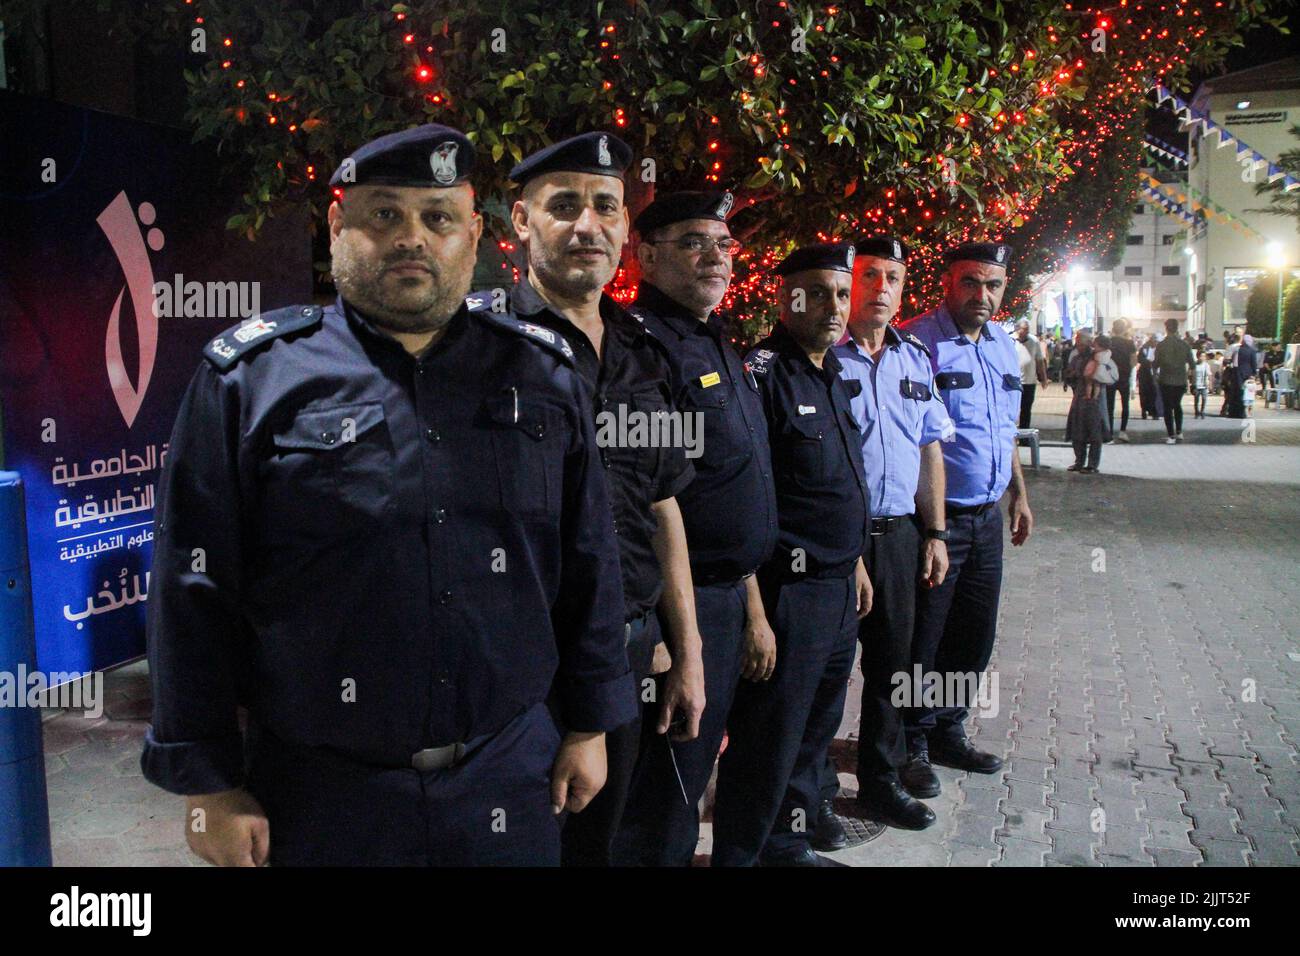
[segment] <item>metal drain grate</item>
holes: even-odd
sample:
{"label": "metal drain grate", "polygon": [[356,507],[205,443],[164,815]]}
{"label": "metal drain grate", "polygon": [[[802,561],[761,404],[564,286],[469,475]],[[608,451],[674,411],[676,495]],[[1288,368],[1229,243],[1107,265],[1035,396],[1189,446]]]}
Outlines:
{"label": "metal drain grate", "polygon": [[[856,815],[859,811],[852,799],[836,799],[835,804],[835,816],[843,827],[848,838],[848,842],[845,849],[868,843],[882,836],[888,828],[886,824]],[[849,810],[853,815],[846,815],[843,810]]]}

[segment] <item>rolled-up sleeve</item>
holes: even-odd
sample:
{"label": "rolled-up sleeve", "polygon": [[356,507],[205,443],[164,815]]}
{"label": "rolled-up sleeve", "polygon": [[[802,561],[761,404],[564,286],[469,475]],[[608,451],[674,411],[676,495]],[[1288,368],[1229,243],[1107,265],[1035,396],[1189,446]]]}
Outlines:
{"label": "rolled-up sleeve", "polygon": [[160,483],[147,617],[147,649],[153,695],[152,723],[147,732],[141,764],[145,778],[164,789],[177,794],[205,794],[240,787],[244,775],[243,744],[237,717],[241,647],[246,647],[247,629],[240,611],[241,542],[241,506],[238,473],[238,406],[233,390],[205,360],[196,373],[180,406]]}
{"label": "rolled-up sleeve", "polygon": [[555,689],[563,722],[567,731],[594,732],[611,730],[630,722],[636,715],[636,692],[627,658],[624,625],[624,604],[620,566],[606,481],[598,466],[594,425],[587,411],[592,405],[592,396],[575,373],[573,380],[573,439],[566,456],[560,590],[551,615],[560,653]]}

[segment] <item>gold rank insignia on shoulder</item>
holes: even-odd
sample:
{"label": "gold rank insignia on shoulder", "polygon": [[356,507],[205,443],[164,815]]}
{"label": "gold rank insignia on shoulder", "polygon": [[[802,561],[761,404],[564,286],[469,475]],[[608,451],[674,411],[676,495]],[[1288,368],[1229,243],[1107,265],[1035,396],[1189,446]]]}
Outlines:
{"label": "gold rank insignia on shoulder", "polygon": [[699,381],[702,388],[706,388],[711,387],[720,383],[720,374],[714,371],[700,377]]}

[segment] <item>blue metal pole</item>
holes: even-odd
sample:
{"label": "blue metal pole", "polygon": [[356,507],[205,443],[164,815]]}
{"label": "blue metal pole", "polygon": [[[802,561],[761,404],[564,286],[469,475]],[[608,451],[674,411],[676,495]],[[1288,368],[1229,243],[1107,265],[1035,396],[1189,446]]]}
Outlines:
{"label": "blue metal pole", "polygon": [[0,701],[0,866],[48,866],[52,863],[40,709],[27,706],[27,682],[21,676],[36,671],[35,648],[22,481],[16,472],[0,471],[0,677],[11,685]]}

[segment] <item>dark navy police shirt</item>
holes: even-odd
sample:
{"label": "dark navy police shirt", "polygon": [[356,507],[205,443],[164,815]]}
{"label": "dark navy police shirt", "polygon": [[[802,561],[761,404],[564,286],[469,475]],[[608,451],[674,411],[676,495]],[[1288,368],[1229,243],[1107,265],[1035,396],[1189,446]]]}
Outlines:
{"label": "dark navy police shirt", "polygon": [[[551,330],[563,338],[575,354],[575,366],[590,388],[593,416],[612,416],[609,421],[630,421],[629,412],[648,417],[673,411],[667,351],[625,310],[607,294],[601,295],[600,312],[605,328],[599,356],[588,338],[571,322],[550,309],[525,277],[510,293],[510,304],[515,318]],[[682,447],[651,446],[631,434],[612,429],[601,431],[613,440],[604,442],[598,453],[608,481],[616,537],[621,563],[627,620],[652,611],[662,592],[662,572],[652,544],[658,525],[652,504],[678,495],[693,479],[693,468]]]}
{"label": "dark navy police shirt", "polygon": [[848,389],[840,377],[841,365],[833,350],[827,350],[820,370],[781,324],[746,357],[759,384],[769,428],[779,515],[779,540],[770,566],[786,577],[798,577],[800,566],[808,577],[848,575],[866,548],[870,519],[867,481],[862,456],[862,438],[850,406]]}
{"label": "dark navy police shirt", "polygon": [[631,311],[666,348],[670,358],[674,404],[682,413],[696,415],[703,425],[699,455],[692,459],[696,477],[677,497],[686,529],[694,584],[733,582],[754,571],[771,557],[777,538],[777,511],[767,427],[756,378],[746,374],[742,360],[723,339],[721,322],[715,314],[704,323],[651,283],[642,280]]}
{"label": "dark navy police shirt", "polygon": [[147,779],[176,793],[207,793],[241,785],[243,759],[235,708],[242,703],[263,730],[290,744],[319,746],[364,763],[407,767],[415,751],[494,733],[527,708],[552,696],[569,731],[610,730],[633,717],[634,695],[624,646],[623,603],[608,500],[590,419],[590,394],[561,349],[538,340],[506,317],[456,312],[442,338],[417,360],[341,300],[333,306],[281,309],[210,343],[178,413],[160,493],[148,618],[148,640],[155,710],[142,761]]}

